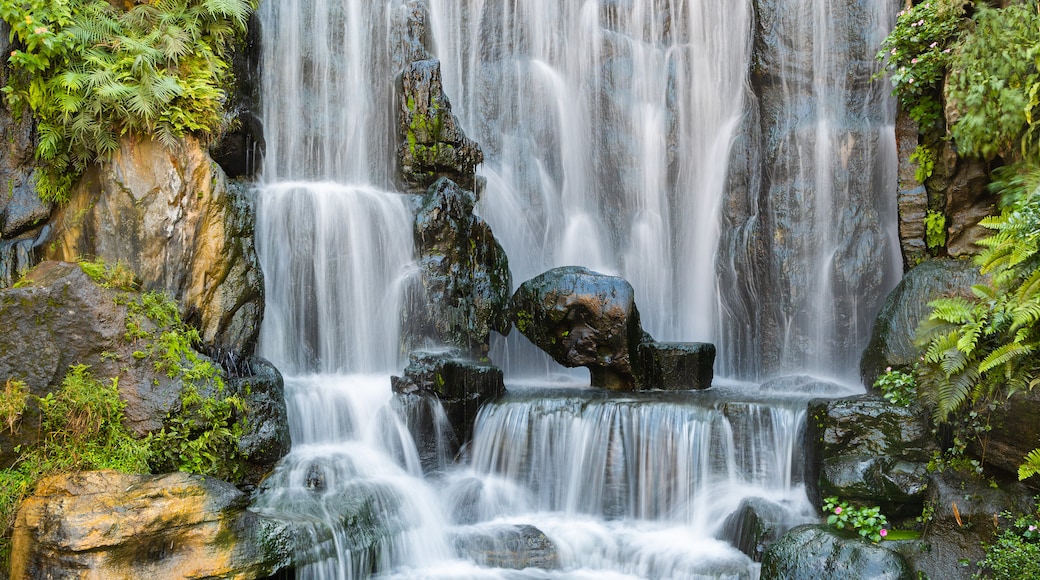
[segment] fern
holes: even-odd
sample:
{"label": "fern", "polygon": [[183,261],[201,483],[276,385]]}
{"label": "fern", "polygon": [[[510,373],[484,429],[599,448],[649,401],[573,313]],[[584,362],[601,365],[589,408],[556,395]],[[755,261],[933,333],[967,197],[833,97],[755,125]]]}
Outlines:
{"label": "fern", "polygon": [[1034,449],[1033,451],[1029,452],[1023,460],[1023,462],[1018,471],[1019,480],[1024,480],[1033,475],[1040,473],[1040,449]]}

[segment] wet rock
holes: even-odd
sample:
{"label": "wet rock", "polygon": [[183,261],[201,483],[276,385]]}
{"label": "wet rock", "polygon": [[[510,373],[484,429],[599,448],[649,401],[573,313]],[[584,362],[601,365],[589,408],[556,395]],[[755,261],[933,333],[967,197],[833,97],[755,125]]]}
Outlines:
{"label": "wet rock", "polygon": [[585,366],[591,371],[591,385],[615,390],[632,390],[636,388],[637,347],[644,339],[631,285],[622,278],[600,274],[581,267],[562,267],[553,269],[521,284],[512,297],[512,320],[520,332],[559,363],[568,367]]}
{"label": "wet rock", "polygon": [[920,513],[928,480],[927,465],[937,447],[932,439],[928,421],[921,410],[892,405],[879,397],[866,395],[839,399],[817,399],[810,402],[807,434],[810,471],[807,481],[810,498],[819,503],[821,498],[835,496],[869,505],[880,505],[887,516],[912,516]]}
{"label": "wet rock", "polygon": [[828,526],[818,525],[802,525],[791,530],[767,549],[762,560],[761,580],[802,580],[832,578],[841,578],[847,580],[911,580],[915,577],[903,556],[882,546],[873,544],[854,534],[846,534]]}
{"label": "wet rock", "polygon": [[423,192],[440,177],[446,177],[467,188],[476,190],[475,169],[483,160],[483,154],[479,146],[464,134],[456,117],[452,114],[450,102],[442,87],[440,62],[432,59],[416,61],[407,64],[401,78],[399,97],[398,123],[400,144],[397,153],[402,188],[411,192]]}
{"label": "wet rock", "polygon": [[34,266],[40,262],[40,257],[43,253],[43,248],[51,230],[51,226],[46,225],[39,229],[17,236],[13,239],[0,241],[0,288],[6,288],[13,285]]}
{"label": "wet rock", "polygon": [[946,217],[947,234],[946,249],[950,256],[967,256],[979,253],[979,249],[974,243],[980,239],[992,235],[992,231],[977,225],[980,220],[996,212],[996,198],[988,191],[989,177],[989,168],[986,162],[973,158],[960,158],[954,149],[953,144],[944,142],[940,145],[932,175],[925,183],[934,197],[938,197],[939,207]]}
{"label": "wet rock", "polygon": [[897,114],[896,125],[896,140],[898,160],[898,193],[899,235],[904,265],[904,269],[929,257],[926,241],[925,221],[928,209],[928,193],[924,184],[916,180],[918,162],[910,160],[910,156],[914,154],[918,146],[918,126],[903,110]]}
{"label": "wet rock", "polygon": [[392,66],[392,70],[403,72],[408,63],[432,59],[433,55],[430,37],[428,33],[429,12],[426,0],[393,0],[390,6],[390,39]]}
{"label": "wet rock", "polygon": [[70,201],[53,216],[54,229],[45,252],[46,259],[75,260],[84,257],[100,257],[110,264],[125,263],[139,276],[144,290],[163,290],[179,302],[184,320],[198,327],[204,341],[227,350],[250,353],[255,344],[263,309],[263,283],[253,245],[253,194],[246,186],[228,186],[223,172],[208,156],[197,141],[187,137],[168,149],[154,141],[123,138],[109,163],[89,168],[72,192]]}
{"label": "wet rock", "polygon": [[791,375],[767,380],[761,384],[760,390],[767,392],[815,394],[823,396],[837,396],[843,394],[848,394],[849,388],[839,384],[819,379],[806,375]]}
{"label": "wet rock", "polygon": [[[404,369],[404,376],[391,378],[394,393],[406,399],[406,404],[415,405],[418,399],[433,397],[438,400],[452,429],[456,448],[470,440],[476,416],[481,405],[502,395],[505,391],[502,371],[498,367],[463,358],[458,351],[437,353],[427,352],[412,352],[409,365]],[[429,413],[419,424],[410,426],[417,443],[437,440],[439,434],[435,416]],[[424,463],[428,469],[431,460],[427,459]]]}
{"label": "wet rock", "polygon": [[[991,416],[986,440],[981,442],[974,438],[969,441],[969,450],[977,457],[983,459],[987,466],[999,468],[1012,475],[1017,477],[1018,468],[1024,461],[1026,455],[1040,446],[1040,391],[1035,389],[1027,391],[1020,391],[1008,398]],[[1035,475],[1031,482],[1035,483]]]}
{"label": "wet rock", "polygon": [[708,343],[667,343],[652,341],[643,341],[638,349],[641,362],[642,376],[640,382],[641,388],[648,389],[677,390],[706,389],[711,386],[716,352],[715,345]]}
{"label": "wet rock", "polygon": [[261,116],[262,110],[260,93],[261,29],[258,15],[254,12],[250,15],[247,25],[247,32],[242,42],[235,42],[231,65],[235,81],[225,107],[227,116],[232,120],[230,129],[222,134],[210,147],[210,154],[229,178],[253,178],[259,169],[265,152],[265,144]]}
{"label": "wet rock", "polygon": [[512,282],[506,254],[488,225],[474,214],[475,195],[443,177],[433,185],[423,198],[415,216],[414,237],[419,272],[416,286],[410,290],[403,335],[406,350],[432,346],[448,346],[462,349],[474,356],[482,356],[488,352],[491,329],[504,334],[509,332],[508,306]]}
{"label": "wet rock", "polygon": [[246,457],[246,481],[255,482],[271,471],[276,463],[290,451],[291,443],[284,392],[283,375],[268,361],[260,357],[246,357],[235,361],[218,360],[225,374],[225,387],[228,393],[241,396],[246,404],[248,420],[245,432],[239,442],[239,448]]}
{"label": "wet rock", "polygon": [[896,369],[909,369],[921,355],[913,343],[919,323],[927,318],[931,311],[928,303],[942,296],[957,295],[971,296],[970,287],[980,282],[977,267],[969,260],[935,259],[926,261],[909,271],[889,295],[874,321],[871,339],[861,358],[860,372],[863,383],[869,388],[885,369],[890,366]]}
{"label": "wet rock", "polygon": [[12,539],[11,580],[37,578],[74,579],[113,578],[263,578],[289,565],[293,553],[291,533],[285,526],[246,510],[247,497],[229,484],[214,479],[180,473],[155,476],[124,474],[112,471],[70,473],[42,480],[35,494],[26,500],[18,511]]}
{"label": "wet rock", "polygon": [[491,525],[486,526],[466,528],[455,534],[453,541],[456,552],[461,558],[470,559],[482,566],[520,570],[527,568],[550,570],[559,569],[559,556],[555,545],[542,531],[531,525]]}
{"label": "wet rock", "polygon": [[761,498],[745,498],[735,511],[727,517],[723,525],[720,538],[729,542],[735,547],[756,562],[761,562],[766,548],[780,537],[787,528],[784,524],[788,512],[783,506]]}

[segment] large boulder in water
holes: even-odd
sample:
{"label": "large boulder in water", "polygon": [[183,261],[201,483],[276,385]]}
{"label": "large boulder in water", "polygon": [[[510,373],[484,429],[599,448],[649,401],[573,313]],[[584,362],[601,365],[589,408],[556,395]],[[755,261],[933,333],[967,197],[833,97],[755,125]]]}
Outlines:
{"label": "large boulder in water", "polygon": [[585,366],[591,371],[591,385],[616,390],[632,390],[636,388],[637,349],[644,337],[635,303],[634,288],[622,278],[600,274],[581,267],[559,267],[551,270],[521,284],[512,297],[512,315],[514,324],[525,336],[559,363],[568,367]]}
{"label": "large boulder in water", "polygon": [[295,546],[292,532],[285,525],[247,510],[247,497],[231,485],[213,478],[177,473],[156,476],[125,474],[113,471],[67,473],[45,479],[19,509],[14,527],[11,556],[11,580],[37,578],[86,579],[99,578],[264,578],[290,565]]}
{"label": "large boulder in water", "polygon": [[790,525],[784,525],[789,515],[789,510],[778,504],[762,498],[752,497],[743,499],[735,511],[728,516],[723,524],[721,538],[726,540],[739,550],[756,562],[760,562],[767,547],[778,539]]}
{"label": "large boulder in water", "polygon": [[875,320],[870,341],[861,358],[860,372],[863,382],[869,388],[888,366],[902,370],[915,365],[920,354],[913,342],[918,325],[929,316],[931,309],[927,304],[938,298],[955,294],[970,296],[970,288],[981,281],[977,267],[970,261],[964,260],[935,259],[923,262],[907,273],[887,298]]}
{"label": "large boulder in water", "polygon": [[452,181],[442,178],[435,183],[424,196],[415,215],[414,234],[418,271],[417,284],[410,289],[404,329],[404,338],[407,350],[430,346],[447,346],[462,349],[474,356],[483,356],[488,352],[491,329],[506,334],[510,327],[508,308],[512,282],[506,254],[486,222],[473,213],[476,200],[474,193],[460,187]]}
{"label": "large boulder in water", "polygon": [[825,497],[836,496],[868,505],[880,505],[886,515],[911,515],[920,514],[928,480],[927,465],[937,447],[932,439],[928,421],[919,408],[914,409],[894,405],[879,397],[866,395],[839,399],[816,399],[810,402],[808,412],[807,452],[810,469],[807,480],[810,496],[816,503]]}
{"label": "large boulder in water", "polygon": [[829,526],[808,524],[796,527],[770,546],[763,556],[760,580],[818,580],[840,578],[844,580],[911,580],[916,577],[904,557],[897,553],[863,539],[853,533],[840,532]]}
{"label": "large boulder in water", "polygon": [[222,170],[214,163],[196,139],[185,138],[168,147],[153,140],[124,137],[107,163],[90,167],[71,192],[71,200],[56,213],[52,221],[54,229],[46,246],[45,259],[73,261],[86,257],[100,258],[109,264],[124,263],[139,276],[143,290],[162,290],[179,302],[183,318],[198,328],[205,342],[229,350],[250,353],[255,345],[263,312],[263,282],[253,243],[254,216],[251,190],[229,186]]}
{"label": "large boulder in water", "polygon": [[559,569],[559,556],[555,544],[540,530],[530,525],[491,524],[461,528],[454,534],[453,543],[456,551],[460,557],[470,559],[482,566],[520,570],[531,568],[550,570]]}

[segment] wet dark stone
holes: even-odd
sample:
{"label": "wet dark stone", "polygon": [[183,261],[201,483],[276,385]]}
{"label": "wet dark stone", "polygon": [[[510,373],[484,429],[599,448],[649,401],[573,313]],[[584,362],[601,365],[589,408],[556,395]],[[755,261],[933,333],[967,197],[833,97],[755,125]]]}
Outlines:
{"label": "wet dark stone", "polygon": [[307,488],[312,491],[323,491],[325,488],[325,475],[323,470],[316,463],[309,466],[305,479]]}
{"label": "wet dark stone", "polygon": [[864,395],[840,399],[816,399],[810,402],[807,435],[807,450],[810,473],[806,480],[810,498],[819,506],[822,498],[835,496],[869,505],[879,505],[888,517],[920,514],[928,479],[927,465],[937,447],[932,439],[928,419],[920,408],[909,408],[893,405],[877,396]]}
{"label": "wet dark stone", "polygon": [[640,344],[639,349],[642,373],[641,388],[646,389],[677,390],[702,390],[710,387],[713,377],[713,369],[716,352],[715,345],[710,343],[668,343],[649,341]]}
{"label": "wet dark stone", "polygon": [[[439,353],[423,352],[412,353],[409,364],[401,377],[395,376],[391,378],[393,392],[399,396],[434,397],[439,401],[452,427],[455,440],[458,445],[464,445],[471,437],[475,419],[481,405],[502,395],[505,391],[502,371],[498,367],[464,358],[456,351]],[[432,418],[430,423],[413,427],[413,436],[418,443],[437,436],[437,427]]]}
{"label": "wet dark stone", "polygon": [[521,284],[512,297],[512,320],[522,334],[564,366],[573,367],[584,366],[590,370],[592,385],[616,390],[635,390],[637,381],[638,348],[644,337],[640,324],[632,286],[622,278],[600,274],[583,267],[560,267],[551,270]]}
{"label": "wet dark stone", "polygon": [[428,347],[456,347],[474,356],[484,356],[489,348],[491,330],[507,334],[510,327],[508,308],[512,281],[506,254],[486,222],[474,214],[475,194],[442,177],[428,190],[416,212],[414,226],[414,239],[417,257],[418,275],[413,286],[409,288],[403,335],[406,350]]}
{"label": "wet dark stone", "polygon": [[761,498],[752,497],[744,499],[735,511],[726,518],[720,538],[729,542],[756,562],[761,562],[766,548],[780,537],[787,528],[784,524],[788,512],[783,506]]}
{"label": "wet dark stone", "polygon": [[239,448],[247,458],[247,481],[254,483],[271,471],[276,463],[290,451],[291,443],[284,393],[284,385],[281,373],[268,361],[260,357],[245,357],[228,366],[221,364],[227,377],[225,383],[228,393],[241,396],[245,401],[248,414],[247,428],[239,442]]}
{"label": "wet dark stone", "polygon": [[527,568],[536,568],[546,570],[553,570],[559,568],[559,556],[555,545],[542,531],[531,525],[491,525],[465,529],[456,534],[453,541],[456,551],[460,557],[470,559],[482,566],[520,570]]}
{"label": "wet dark stone", "polygon": [[971,296],[970,288],[981,281],[977,267],[969,260],[933,259],[923,262],[908,272],[889,295],[874,322],[870,341],[862,356],[860,364],[860,377],[869,389],[887,367],[904,370],[916,363],[920,353],[913,343],[919,323],[927,318],[931,311],[928,303],[942,296],[958,295]]}
{"label": "wet dark stone", "polygon": [[840,578],[844,580],[911,580],[916,578],[903,556],[882,546],[873,544],[853,533],[841,532],[829,526],[817,525],[802,525],[791,530],[768,548],[763,556],[760,580],[813,580],[827,578]]}
{"label": "wet dark stone", "polygon": [[231,61],[235,82],[230,93],[227,108],[228,113],[235,121],[230,130],[221,135],[219,139],[211,145],[209,152],[212,157],[221,167],[229,178],[253,178],[260,169],[265,150],[265,145],[261,115],[262,111],[260,91],[261,83],[261,28],[258,14],[252,13],[249,19],[244,42],[235,43]]}

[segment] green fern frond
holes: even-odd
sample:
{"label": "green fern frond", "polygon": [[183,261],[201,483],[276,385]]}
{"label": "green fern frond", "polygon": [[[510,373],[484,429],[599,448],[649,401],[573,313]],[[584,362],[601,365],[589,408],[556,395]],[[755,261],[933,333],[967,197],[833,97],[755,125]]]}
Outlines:
{"label": "green fern frond", "polygon": [[1004,344],[990,352],[979,364],[979,372],[985,373],[998,366],[1004,365],[1018,358],[1032,353],[1033,349],[1029,346],[1013,342],[1013,343]]}
{"label": "green fern frond", "polygon": [[1019,468],[1018,473],[1019,481],[1024,480],[1036,474],[1040,473],[1040,449],[1035,449],[1028,453]]}

